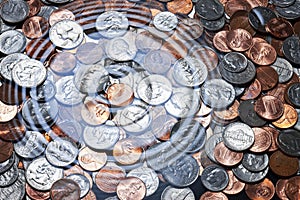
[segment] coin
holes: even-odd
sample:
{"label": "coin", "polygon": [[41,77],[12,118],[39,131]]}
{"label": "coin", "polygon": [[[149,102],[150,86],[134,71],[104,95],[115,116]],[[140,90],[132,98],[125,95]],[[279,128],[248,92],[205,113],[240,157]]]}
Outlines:
{"label": "coin", "polygon": [[195,11],[200,17],[205,19],[208,20],[215,20],[220,18],[224,13],[224,8],[222,4],[219,1],[215,0],[211,1],[205,0],[203,1],[198,1],[195,5]]}
{"label": "coin", "polygon": [[281,128],[289,128],[293,127],[296,123],[298,119],[298,115],[296,109],[291,106],[287,104],[284,104],[284,112],[282,116],[277,120],[271,123],[276,127]]}
{"label": "coin", "polygon": [[200,200],[211,199],[209,198],[213,199],[218,198],[216,199],[224,200],[228,200],[227,196],[223,193],[221,192],[214,192],[208,191],[204,193],[203,193],[200,198]]}
{"label": "coin", "polygon": [[252,129],[254,132],[254,142],[249,151],[257,153],[260,153],[265,151],[270,147],[271,143],[271,136],[268,131],[267,131],[262,128],[257,127],[253,127]]}
{"label": "coin", "polygon": [[257,114],[255,110],[255,100],[244,100],[246,101],[241,101],[239,108],[238,108],[240,120],[250,126],[255,126],[259,127],[265,125],[266,123],[266,121]]}
{"label": "coin", "polygon": [[91,42],[87,42],[83,44],[82,44],[77,48],[75,56],[76,56],[77,60],[84,64],[90,65],[88,64],[94,64],[100,61],[102,58],[104,54],[104,52],[101,46],[98,44]]}
{"label": "coin", "polygon": [[249,51],[250,55],[250,59],[256,64],[261,65],[270,65],[276,61],[277,55],[275,48],[269,44],[265,42],[255,42],[251,47]]}
{"label": "coin", "polygon": [[29,18],[23,23],[22,28],[22,30],[26,37],[33,39],[43,37],[48,31],[49,27],[48,22],[45,18],[38,16],[34,16]]}
{"label": "coin", "polygon": [[88,124],[94,126],[102,124],[106,122],[110,115],[110,113],[107,105],[97,101],[98,100],[90,99],[86,99],[86,102],[85,100],[84,105],[81,110],[81,115],[83,120]]}
{"label": "coin", "polygon": [[232,151],[225,146],[223,142],[221,142],[217,144],[214,150],[214,156],[218,163],[219,163],[226,166],[233,166],[237,164],[241,161],[242,161],[243,157],[243,153],[242,152],[238,152]]}
{"label": "coin", "polygon": [[255,184],[246,184],[245,189],[245,191],[247,195],[250,199],[259,199],[268,200],[272,199],[275,193],[275,188],[273,184],[270,179],[265,178],[262,182]]}
{"label": "coin", "polygon": [[[120,200],[131,199],[142,200],[144,197],[146,193],[146,189],[145,185],[142,181],[141,179],[134,177],[127,177],[121,180],[120,181],[117,187],[117,194],[120,199]],[[135,187],[130,187],[133,186]]]}
{"label": "coin", "polygon": [[33,188],[28,184],[26,183],[25,189],[26,187],[26,193],[31,199],[40,200],[45,200],[50,198],[50,192],[48,191],[44,192],[46,191],[40,191]]}
{"label": "coin", "polygon": [[3,2],[3,4],[1,7],[0,12],[1,18],[10,23],[17,23],[22,21],[28,16],[29,12],[29,6],[27,2],[21,2],[17,0],[13,0],[8,2]]}
{"label": "coin", "polygon": [[226,188],[227,184],[228,186],[229,178],[227,172],[221,167],[217,165],[213,165],[206,167],[202,173],[201,178],[201,180],[204,186],[211,191],[216,192],[221,191]]}
{"label": "coin", "polygon": [[178,20],[175,14],[172,13],[167,11],[163,11],[165,12],[161,12],[156,15],[155,16],[153,19],[153,23],[155,27],[156,28],[161,31],[171,31],[177,27],[178,21]]}
{"label": "coin", "polygon": [[299,156],[300,152],[299,153],[300,145],[299,140],[300,136],[300,132],[294,129],[287,129],[280,132],[278,136],[278,145],[281,150],[288,155],[293,156]]}
{"label": "coin", "polygon": [[219,51],[224,52],[231,52],[231,50],[228,46],[226,42],[227,35],[229,31],[220,31],[216,33],[213,38],[213,43],[216,49],[217,48]]}
{"label": "coin", "polygon": [[299,185],[300,181],[299,176],[293,176],[295,177],[291,177],[287,182],[285,186],[285,193],[288,198],[294,200],[298,199],[300,194]]}
{"label": "coin", "polygon": [[67,9],[66,9],[61,8],[57,9],[52,12],[51,13],[49,17],[49,25],[52,26],[57,22],[67,19],[70,20],[75,21],[75,16],[71,11]]}
{"label": "coin", "polygon": [[274,120],[278,119],[283,115],[284,111],[284,106],[282,102],[277,98],[273,96],[271,96],[265,95],[267,96],[263,96],[257,100],[255,104],[255,108],[254,108],[258,115],[265,119],[274,121]]}
{"label": "coin", "polygon": [[299,163],[297,158],[296,157],[292,157],[285,154],[278,150],[279,151],[275,151],[270,157],[270,160],[269,165],[271,170],[276,174],[282,177],[288,177],[293,175],[298,171],[299,167]]}
{"label": "coin", "polygon": [[269,158],[267,154],[248,153],[245,153],[242,161],[242,165],[248,170],[252,172],[258,172],[262,171],[268,167],[269,162]]}
{"label": "coin", "polygon": [[65,75],[71,75],[71,74],[73,70],[76,66],[76,58],[72,53],[66,52],[60,52],[58,53],[57,53],[52,56],[51,57],[49,61],[49,66],[55,73]]}
{"label": "coin", "polygon": [[266,66],[261,66],[256,69],[256,77],[259,81],[260,82],[262,87],[262,91],[270,90],[271,89],[275,87],[279,80],[278,73],[277,75],[276,69],[275,71],[272,67]]}
{"label": "coin", "polygon": [[0,138],[7,141],[17,141],[23,138],[25,134],[26,128],[25,126],[19,119],[15,118],[5,123],[0,123]]}
{"label": "coin", "polygon": [[276,182],[275,191],[276,193],[279,198],[283,200],[288,200],[288,198],[285,193],[285,187],[288,180],[289,179],[280,179]]}
{"label": "coin", "polygon": [[82,198],[87,195],[90,190],[90,183],[88,179],[85,175],[81,174],[78,174],[74,173],[76,174],[71,174],[66,177],[68,179],[75,181],[78,185],[80,189],[80,198]]}
{"label": "coin", "polygon": [[12,68],[14,68],[16,64],[16,63],[24,59],[28,59],[30,58],[26,55],[21,53],[14,53],[6,56],[1,60],[0,67],[0,73],[2,77],[3,78],[7,80],[12,81],[12,72],[11,74]]}
{"label": "coin", "polygon": [[0,140],[1,145],[1,149],[0,160],[1,163],[7,160],[12,156],[13,152],[13,144],[12,142],[8,142],[3,140]]}
{"label": "coin", "polygon": [[121,139],[123,140],[119,140],[114,146],[113,151],[113,155],[116,160],[117,161],[122,164],[125,165],[130,165],[135,163],[138,162],[143,152],[143,150],[139,145],[136,140],[132,139]]}
{"label": "coin", "polygon": [[287,94],[285,98],[288,102],[289,102],[294,106],[298,108],[300,107],[300,103],[297,97],[299,95],[298,88],[300,87],[300,83],[294,83],[290,84],[286,89],[286,92]]}
{"label": "coin", "polygon": [[11,120],[16,116],[18,111],[18,107],[15,105],[8,105],[4,103],[1,100],[0,103],[0,122],[7,122]]}
{"label": "coin", "polygon": [[[51,186],[50,193],[51,199],[56,200],[67,198],[77,200],[81,199],[80,198],[80,188],[78,184],[73,180],[65,178],[61,179],[60,179],[53,183],[52,188]],[[73,192],[70,192],[71,191]]]}
{"label": "coin", "polygon": [[[26,46],[26,39],[25,34],[17,30],[8,30],[2,33],[1,32],[0,39],[1,43],[0,48],[0,52],[7,55],[14,53],[20,53],[24,51]],[[14,2],[18,2],[17,0],[13,0]],[[1,8],[3,8],[2,6]],[[1,14],[1,10],[0,12]]]}
{"label": "coin", "polygon": [[[121,83],[116,83],[109,86],[106,93],[107,93],[107,98],[112,106],[122,107],[131,104],[134,98],[134,94],[132,89],[129,85]],[[140,90],[139,86],[138,88],[137,87],[138,91]]]}
{"label": "coin", "polygon": [[227,194],[232,195],[240,193],[244,188],[245,187],[245,183],[242,182],[237,179],[231,170],[228,170],[226,171],[229,177],[229,182],[227,186],[223,191],[226,195]]}
{"label": "coin", "polygon": [[161,195],[161,200],[167,200],[173,197],[174,197],[179,200],[185,200],[183,199],[191,200],[195,200],[195,197],[193,191],[189,188],[188,187],[182,188],[175,188],[171,186],[167,186],[163,191]]}
{"label": "coin", "polygon": [[257,172],[252,172],[248,170],[241,164],[236,167],[232,169],[233,172],[236,177],[242,181],[246,183],[253,183],[258,182],[264,179],[266,176],[269,170],[269,167],[268,167],[261,171]]}
{"label": "coin", "polygon": [[[18,171],[18,179],[13,183],[10,186],[1,188],[0,195],[1,198],[4,199],[9,199],[13,198],[20,199],[24,198],[25,194],[25,186],[26,178],[25,180],[24,170],[19,170],[15,169]],[[11,192],[12,191],[14,192]]]}
{"label": "coin", "polygon": [[252,37],[250,33],[244,29],[239,29],[232,30],[228,32],[226,37],[227,41],[227,44],[232,50],[240,52],[248,50],[252,45]]}

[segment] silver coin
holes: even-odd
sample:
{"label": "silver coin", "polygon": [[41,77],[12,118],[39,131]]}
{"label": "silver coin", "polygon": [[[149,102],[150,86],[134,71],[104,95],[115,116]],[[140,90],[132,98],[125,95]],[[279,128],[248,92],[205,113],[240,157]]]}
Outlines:
{"label": "silver coin", "polygon": [[210,165],[204,169],[201,176],[201,180],[203,184],[208,190],[216,192],[221,191],[224,189],[225,189],[229,182],[229,177],[225,169],[217,165]]}
{"label": "silver coin", "polygon": [[221,79],[210,79],[203,84],[201,88],[201,98],[204,103],[209,106],[213,108],[220,109],[225,108],[231,105],[235,99],[235,91],[232,85],[226,82],[225,80]]}
{"label": "silver coin", "polygon": [[56,100],[61,103],[69,106],[76,105],[82,102],[85,95],[81,93],[80,92],[76,87],[73,81],[74,80],[74,76],[65,76],[61,78],[55,83],[57,90],[57,91],[55,95]]}
{"label": "silver coin", "polygon": [[300,109],[296,109],[298,115],[298,119],[296,124],[294,125],[294,129],[298,130],[299,132],[300,130]]}
{"label": "silver coin", "polygon": [[1,42],[0,48],[0,52],[7,55],[14,53],[20,53],[24,51],[26,46],[26,39],[25,35],[21,32],[16,30],[9,30],[2,33],[1,32],[0,39],[0,44]]}
{"label": "silver coin", "polygon": [[292,78],[293,74],[293,67],[290,62],[283,58],[277,57],[276,61],[270,66],[274,69],[275,69],[278,74],[279,78],[279,83],[283,83],[287,82]]}
{"label": "silver coin", "polygon": [[96,28],[101,35],[107,38],[113,38],[121,36],[123,36],[127,31],[129,24],[128,17],[127,19],[126,15],[120,12],[114,11],[107,11],[98,16],[95,24]]}
{"label": "silver coin", "polygon": [[242,164],[244,167],[250,171],[254,172],[258,172],[263,170],[268,166],[269,162],[269,158],[267,154],[259,154],[245,153],[243,157]]}
{"label": "silver coin", "polygon": [[101,125],[99,126],[93,126],[95,127],[90,126],[86,126],[83,132],[83,138],[85,143],[88,147],[92,149],[97,150],[111,149],[119,139],[120,137],[120,130],[117,126]]}
{"label": "silver coin", "polygon": [[265,168],[263,171],[257,172],[252,172],[248,170],[241,164],[236,167],[232,169],[232,171],[236,177],[244,182],[248,183],[252,183],[260,181],[265,178],[269,170],[269,167]]}
{"label": "silver coin", "polygon": [[29,185],[38,190],[45,191],[50,190],[51,187],[54,182],[62,178],[63,178],[63,169],[55,167],[48,162],[45,157],[41,157],[32,161],[28,166],[25,173],[26,179]]}
{"label": "silver coin", "polygon": [[222,61],[223,67],[226,70],[232,72],[240,72],[246,69],[246,68],[248,64],[247,58],[242,54],[238,52],[230,52],[225,55]]}
{"label": "silver coin", "polygon": [[134,102],[130,105],[123,109],[118,111],[115,117],[116,121],[116,123],[120,126],[125,130],[129,132],[136,133],[141,132],[145,130],[150,126],[152,119],[151,115],[149,114],[149,110],[148,106],[142,104],[138,104]]}
{"label": "silver coin", "polygon": [[172,85],[168,79],[161,75],[151,75],[141,80],[137,87],[137,91],[140,98],[147,103],[153,105],[158,105],[162,104],[167,101],[170,97],[172,93]]}
{"label": "silver coin", "polygon": [[14,152],[13,153],[9,159],[1,163],[0,164],[0,174],[4,173],[5,172],[10,169],[15,162],[16,158],[16,156]]}
{"label": "silver coin", "polygon": [[161,12],[154,16],[153,23],[155,27],[156,28],[161,31],[171,31],[176,28],[178,23],[178,19],[175,14],[172,13],[167,11],[163,11],[165,12]]}
{"label": "silver coin", "polygon": [[247,124],[239,122],[235,122],[226,126],[226,127],[223,133],[223,139],[224,143],[228,148],[233,150],[236,151],[242,151],[247,149],[251,147],[254,142],[254,133],[250,126],[247,125]]}
{"label": "silver coin", "polygon": [[25,59],[29,59],[30,58],[26,55],[22,53],[15,53],[8,55],[2,59],[1,63],[0,64],[0,73],[2,77],[10,81],[12,81],[12,76],[11,72],[14,66],[20,61]]}
{"label": "silver coin", "polygon": [[193,192],[189,187],[179,188],[175,188],[171,186],[167,186],[164,190],[161,195],[161,200],[168,200],[172,199],[181,200],[195,200],[195,196]]}
{"label": "silver coin", "polygon": [[127,177],[136,177],[142,180],[144,183],[146,187],[146,196],[149,196],[155,193],[158,188],[159,184],[159,179],[157,174],[153,169],[146,167],[139,167],[128,172]]}
{"label": "silver coin", "polygon": [[54,45],[60,47],[64,49],[72,49],[80,45],[84,39],[84,35],[82,27],[77,23],[71,20],[65,19],[67,20],[63,20],[56,23],[50,28],[49,33],[49,38]]}
{"label": "silver coin", "polygon": [[47,79],[42,83],[42,84],[35,88],[33,88],[30,90],[30,94],[31,98],[35,100],[40,102],[44,102],[48,101],[53,98],[54,98],[55,95],[57,90],[56,89],[56,85],[55,87],[54,82]]}
{"label": "silver coin", "polygon": [[135,57],[137,53],[137,49],[135,43],[135,37],[133,33],[132,32],[128,32],[127,34],[122,37],[116,37],[108,41],[105,49],[107,56],[111,59],[117,61],[126,61],[131,60]]}
{"label": "silver coin", "polygon": [[47,159],[52,165],[61,167],[63,166],[67,166],[74,162],[78,154],[78,150],[75,144],[67,139],[57,137],[54,141],[53,141],[49,143],[46,149],[46,157]]}
{"label": "silver coin", "polygon": [[5,187],[1,188],[0,193],[0,199],[2,200],[6,199],[7,200],[23,200],[25,195],[25,182],[26,184],[25,174],[24,170],[18,169],[18,178],[12,185]]}
{"label": "silver coin", "polygon": [[79,185],[80,189],[80,198],[82,198],[87,195],[90,190],[90,183],[88,179],[85,175],[76,173],[75,174],[71,174],[66,177],[66,178],[70,179],[74,181]]}
{"label": "silver coin", "polygon": [[25,59],[20,61],[13,67],[12,72],[12,78],[15,83],[22,87],[30,88],[35,87],[36,87],[41,84],[46,79],[47,75],[47,71],[45,67],[42,62],[39,61],[34,59]]}
{"label": "silver coin", "polygon": [[44,137],[40,132],[32,131],[26,131],[25,136],[19,141],[15,143],[14,144],[14,149],[17,154],[22,157],[32,159],[37,157],[43,153],[47,146],[47,141]]}
{"label": "silver coin", "polygon": [[204,146],[205,152],[209,158],[211,160],[216,163],[218,163],[215,158],[214,155],[214,150],[217,144],[223,141],[223,138],[222,133],[215,133],[215,134],[208,138],[205,144],[205,148]]}
{"label": "silver coin", "polygon": [[10,185],[14,183],[18,178],[19,173],[18,170],[17,164],[15,162],[11,168],[2,174],[0,174],[0,187],[5,187]]}
{"label": "silver coin", "polygon": [[93,94],[103,90],[106,83],[108,82],[109,78],[108,73],[104,67],[103,64],[97,63],[98,64],[90,65],[80,65],[76,72],[75,71],[74,79],[74,83],[77,89],[82,93],[84,93]]}
{"label": "silver coin", "polygon": [[172,115],[179,118],[182,118],[194,115],[199,110],[200,106],[200,101],[199,96],[196,91],[192,89],[184,87],[179,87],[181,88],[177,88],[173,89],[173,93],[169,100],[165,103],[165,109]]}
{"label": "silver coin", "polygon": [[208,75],[208,71],[206,65],[200,60],[193,57],[186,57],[178,60],[176,62],[173,67],[174,67],[173,74],[174,79],[180,84],[184,86],[191,87],[198,86],[202,84],[206,79]]}

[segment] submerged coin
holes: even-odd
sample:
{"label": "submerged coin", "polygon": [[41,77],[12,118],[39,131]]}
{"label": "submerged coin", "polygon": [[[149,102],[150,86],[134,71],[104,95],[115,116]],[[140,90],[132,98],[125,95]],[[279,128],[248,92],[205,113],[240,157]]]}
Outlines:
{"label": "submerged coin", "polygon": [[171,186],[167,186],[164,190],[161,195],[161,200],[169,200],[169,199],[174,197],[175,198],[178,200],[195,200],[195,196],[192,190],[188,187],[180,188],[176,188]]}
{"label": "submerged coin", "polygon": [[68,179],[75,181],[78,185],[80,189],[80,198],[82,198],[87,195],[90,190],[91,185],[90,184],[89,180],[88,179],[85,175],[77,173],[73,173],[75,174],[71,174],[65,177]]}
{"label": "submerged coin", "polygon": [[[141,200],[145,197],[146,193],[146,187],[142,180],[138,178],[134,177],[127,177],[121,180],[120,181],[117,187],[117,194],[120,199],[120,200],[133,199],[137,200]],[[135,187],[132,187],[133,186]]]}
{"label": "submerged coin", "polygon": [[65,178],[55,181],[51,187],[50,192],[51,199],[56,200],[66,199],[70,199],[79,200],[80,198],[80,188],[78,184],[73,180]]}
{"label": "submerged coin", "polygon": [[171,31],[177,27],[178,21],[178,20],[175,14],[172,13],[167,11],[163,11],[165,12],[161,12],[156,15],[153,20],[153,23],[156,28],[161,31]]}

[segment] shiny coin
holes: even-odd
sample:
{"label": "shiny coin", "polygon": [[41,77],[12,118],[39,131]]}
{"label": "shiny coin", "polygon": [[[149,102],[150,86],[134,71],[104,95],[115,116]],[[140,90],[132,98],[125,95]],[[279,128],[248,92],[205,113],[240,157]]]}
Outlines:
{"label": "shiny coin", "polygon": [[266,176],[268,172],[269,168],[269,167],[266,168],[262,171],[258,172],[252,172],[248,170],[241,164],[231,170],[233,171],[233,172],[236,177],[242,181],[248,183],[252,183],[257,182],[263,180]]}
{"label": "shiny coin", "polygon": [[209,158],[210,159],[216,163],[217,163],[217,161],[214,156],[214,150],[217,144],[223,141],[222,133],[216,133],[214,134],[208,138],[205,144],[205,152]]}
{"label": "shiny coin", "polygon": [[235,51],[242,52],[248,50],[252,45],[252,37],[250,33],[244,29],[239,28],[239,29],[232,30],[228,32],[226,37],[227,41],[227,45],[233,50]]}
{"label": "shiny coin", "polygon": [[[106,92],[107,96],[107,98],[112,106],[121,107],[131,104],[134,99],[134,92],[132,88],[128,85],[123,83],[116,83],[109,86]],[[137,89],[139,90],[140,88],[138,87]]]}
{"label": "shiny coin", "polygon": [[247,58],[242,54],[237,52],[230,52],[225,55],[223,59],[223,68],[228,71],[233,72],[239,72],[244,71],[248,64],[247,62]]}
{"label": "shiny coin", "polygon": [[74,21],[75,21],[75,16],[70,10],[62,8],[58,8],[60,9],[57,9],[52,12],[51,13],[49,17],[49,25],[52,26],[57,22],[67,19]]}
{"label": "shiny coin", "polygon": [[279,118],[283,115],[284,111],[284,107],[283,103],[276,97],[272,96],[265,95],[267,96],[263,96],[257,100],[255,104],[255,108],[254,108],[258,115],[265,119],[270,120],[275,120]]}
{"label": "shiny coin", "polygon": [[178,200],[195,200],[195,196],[193,192],[190,188],[187,187],[183,188],[176,188],[171,186],[167,186],[164,190],[161,195],[161,200],[168,200],[174,197],[175,198]]}
{"label": "shiny coin", "polygon": [[296,109],[291,106],[287,104],[284,104],[284,112],[282,116],[277,120],[272,122],[273,125],[278,128],[282,128],[285,129],[293,127],[297,122],[298,120],[298,115]]}
{"label": "shiny coin", "polygon": [[18,62],[25,59],[29,59],[30,58],[26,55],[21,53],[14,53],[6,56],[1,60],[0,67],[0,73],[3,78],[8,80],[11,81],[12,81],[12,74],[11,72],[12,70]]}
{"label": "shiny coin", "polygon": [[18,169],[16,164],[15,163],[12,167],[5,172],[1,174],[0,175],[0,184],[1,188],[6,187],[12,184],[18,179],[18,175],[19,175]]}
{"label": "shiny coin", "polygon": [[153,105],[158,105],[162,104],[168,100],[172,94],[172,86],[169,80],[163,76],[161,75],[151,75],[146,77],[140,81],[137,87],[137,91],[140,98],[147,103]]}
{"label": "shiny coin", "polygon": [[92,150],[87,147],[86,147],[81,150],[80,151],[78,157],[78,161],[81,167],[89,171],[96,171],[103,167],[106,163],[107,159],[107,157],[106,153],[101,152],[97,152]]}
{"label": "shiny coin", "polygon": [[155,27],[156,28],[161,31],[171,31],[177,27],[178,21],[177,17],[173,13],[167,11],[161,12],[154,16],[153,23]]}
{"label": "shiny coin", "polygon": [[242,161],[242,165],[247,169],[250,171],[254,172],[258,172],[262,171],[268,166],[269,162],[269,158],[267,154],[261,154],[245,153]]}
{"label": "shiny coin", "polygon": [[292,78],[293,72],[293,68],[291,64],[285,59],[281,58],[278,57],[275,62],[270,66],[272,67],[276,70],[279,76],[279,83],[284,83],[288,81]]}
{"label": "shiny coin", "polygon": [[18,179],[11,185],[7,187],[1,188],[0,193],[0,198],[3,199],[23,199],[25,195],[25,185],[26,181],[24,173],[24,170],[20,170],[19,168],[18,173]]}
{"label": "shiny coin", "polygon": [[260,153],[265,151],[270,147],[271,143],[272,142],[270,133],[266,130],[262,128],[257,127],[253,127],[252,129],[254,133],[254,142],[249,151],[257,153]]}
{"label": "shiny coin", "polygon": [[242,161],[243,157],[243,153],[241,152],[236,152],[229,149],[225,146],[223,142],[221,142],[217,144],[214,150],[214,156],[218,163],[219,163],[226,166],[233,166],[237,164],[241,161]]}
{"label": "shiny coin", "polygon": [[129,139],[123,139],[118,141],[115,145],[113,149],[113,155],[116,160],[117,161],[122,164],[125,165],[130,165],[135,163],[139,161],[143,151],[142,147],[141,147],[136,139],[131,139],[127,138]]}
{"label": "shiny coin", "polygon": [[275,189],[274,185],[270,179],[265,178],[262,182],[254,184],[246,184],[245,189],[245,191],[247,195],[250,199],[255,199],[270,200],[272,199],[275,193]]}
{"label": "shiny coin", "polygon": [[72,53],[66,52],[61,52],[54,54],[49,60],[49,66],[54,73],[65,75],[71,75],[73,71],[73,70],[76,66],[76,57]]}
{"label": "shiny coin", "polygon": [[27,2],[15,0],[10,0],[12,1],[3,2],[3,4],[1,7],[0,12],[1,18],[7,22],[12,23],[18,23],[23,21],[24,20],[25,20],[29,13],[29,6]]}
{"label": "shiny coin", "polygon": [[66,139],[62,138],[58,138],[53,141],[49,143],[46,149],[46,157],[49,162],[55,166],[60,166],[58,167],[66,166],[72,163],[76,158],[78,154],[78,150],[74,143]]}
{"label": "shiny coin", "polygon": [[53,98],[56,94],[56,87],[53,82],[49,80],[45,80],[43,83],[35,88],[33,88],[30,90],[30,94],[31,98],[37,101],[42,102],[48,101]]}
{"label": "shiny coin", "polygon": [[221,167],[216,165],[212,165],[207,167],[206,167],[202,173],[201,178],[201,180],[204,186],[211,191],[218,192],[216,191],[221,191],[226,188],[227,184],[228,186],[229,178],[227,172]]}
{"label": "shiny coin", "polygon": [[74,173],[76,174],[71,174],[66,177],[68,179],[75,181],[78,185],[80,189],[80,198],[82,198],[87,195],[88,191],[89,192],[91,185],[90,187],[90,183],[87,177],[81,174],[78,174]]}
{"label": "shiny coin", "polygon": [[[120,199],[120,200],[133,199],[137,200],[141,200],[145,197],[146,191],[146,187],[142,180],[138,178],[134,177],[126,177],[120,181],[117,187],[117,194]],[[135,185],[134,186],[134,187],[131,186]]]}
{"label": "shiny coin", "polygon": [[26,188],[26,194],[32,199],[34,199],[45,200],[50,198],[50,192],[48,191],[43,191],[37,190],[31,187],[30,185],[26,183],[25,190]]}
{"label": "shiny coin", "polygon": [[227,186],[223,191],[225,194],[229,194],[232,195],[240,193],[244,188],[245,187],[245,183],[244,183],[237,179],[231,170],[227,170],[227,173],[229,177],[229,182]]}
{"label": "shiny coin", "polygon": [[235,122],[233,123],[232,123],[227,126],[226,127],[223,133],[223,139],[224,143],[228,148],[236,151],[240,151],[245,150],[249,148],[253,145],[254,141],[254,133],[252,129],[247,125],[243,123],[239,122]]}
{"label": "shiny coin", "polygon": [[56,23],[50,28],[49,33],[49,38],[54,45],[64,49],[72,49],[76,47],[81,44],[84,38],[83,30],[81,26],[77,23],[71,20],[63,20]]}
{"label": "shiny coin", "polygon": [[295,176],[290,178],[289,179],[286,184],[285,187],[285,193],[288,198],[292,200],[296,200],[299,199],[300,193],[299,185],[300,183],[300,178],[299,176]]}
{"label": "shiny coin", "polygon": [[266,33],[267,32],[265,27],[266,27],[267,24],[271,19],[276,18],[276,14],[270,8],[259,6],[256,7],[250,10],[249,15],[249,21],[253,28],[258,31],[264,33]]}
{"label": "shiny coin", "polygon": [[[68,199],[73,199],[75,200],[80,199],[80,188],[78,184],[73,180],[65,178],[55,181],[51,187],[50,192],[51,199],[55,200]],[[71,191],[73,192],[70,192]]]}

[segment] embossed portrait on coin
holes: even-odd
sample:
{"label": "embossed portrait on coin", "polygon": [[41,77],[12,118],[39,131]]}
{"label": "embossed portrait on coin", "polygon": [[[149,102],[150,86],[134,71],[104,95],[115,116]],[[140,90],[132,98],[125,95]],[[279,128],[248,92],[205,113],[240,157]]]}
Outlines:
{"label": "embossed portrait on coin", "polygon": [[21,36],[19,35],[15,35],[11,37],[8,37],[3,40],[1,45],[4,50],[7,50],[14,47],[16,44],[17,46],[17,42],[21,40]]}
{"label": "embossed portrait on coin", "polygon": [[81,33],[80,30],[77,30],[73,28],[73,27],[68,24],[63,24],[65,25],[61,26],[60,27],[56,29],[57,34],[59,37],[61,39],[66,41],[65,43],[67,44],[69,39],[72,43],[78,42],[77,41],[80,37]]}
{"label": "embossed portrait on coin", "polygon": [[35,142],[35,141],[37,138],[37,134],[35,133],[31,133],[31,134],[27,141],[26,142],[25,146],[24,146],[20,148],[20,152],[25,155],[27,155],[31,153],[34,149],[38,148],[38,146]]}
{"label": "embossed portrait on coin", "polygon": [[189,178],[193,176],[193,164],[189,162],[186,162],[186,160],[182,160],[178,159],[170,166],[169,165],[170,170],[173,174],[174,176],[181,177]]}
{"label": "embossed portrait on coin", "polygon": [[49,148],[48,153],[53,155],[52,156],[54,157],[60,161],[65,162],[69,162],[74,156],[73,147],[68,143],[54,142],[54,145],[51,146],[54,148]]}
{"label": "embossed portrait on coin", "polygon": [[222,170],[215,168],[217,169],[214,169],[210,172],[207,174],[207,178],[205,180],[210,184],[216,186],[223,184],[223,181],[226,180],[226,176],[223,171],[220,171]]}
{"label": "embossed portrait on coin", "polygon": [[116,56],[124,54],[130,55],[132,54],[129,49],[129,44],[124,40],[120,38],[115,40],[114,40],[112,44],[112,45],[114,48],[112,50],[113,54],[117,55]]}
{"label": "embossed portrait on coin", "polygon": [[46,163],[40,164],[37,168],[36,172],[31,171],[30,176],[27,178],[31,179],[38,184],[44,186],[48,184],[50,183],[48,182],[52,182],[52,177],[54,177],[55,171],[55,169],[51,169],[51,168],[50,164]]}
{"label": "embossed portrait on coin", "polygon": [[80,97],[80,96],[73,83],[73,80],[69,79],[71,80],[66,81],[64,85],[62,87],[62,91],[64,95],[64,97],[63,97],[65,101],[68,101],[66,102],[73,100],[71,99],[76,99]]}

